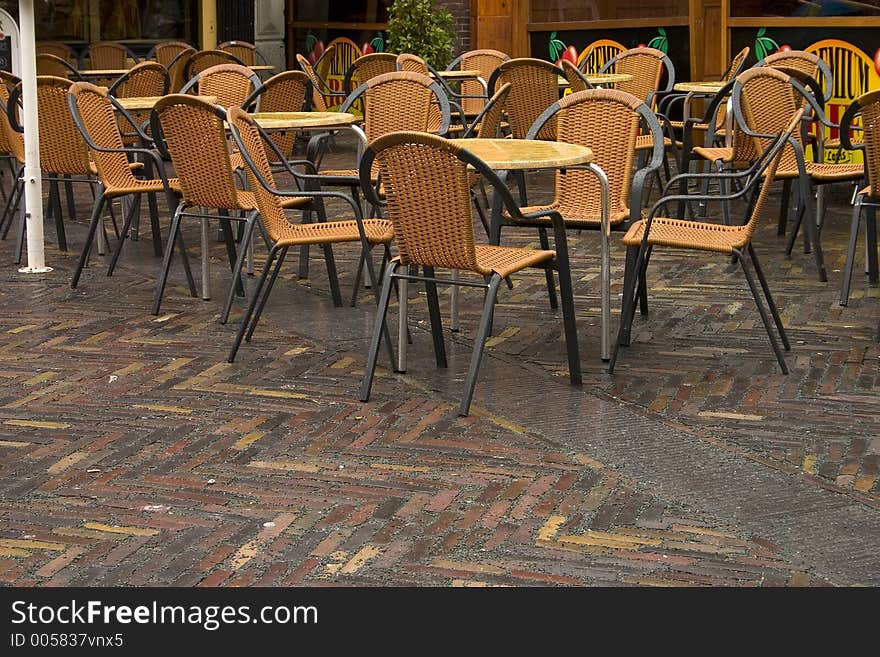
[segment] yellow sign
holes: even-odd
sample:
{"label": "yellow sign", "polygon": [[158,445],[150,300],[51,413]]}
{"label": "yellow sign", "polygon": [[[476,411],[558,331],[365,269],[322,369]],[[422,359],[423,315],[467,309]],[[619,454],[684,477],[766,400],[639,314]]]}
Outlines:
{"label": "yellow sign", "polygon": [[[326,66],[324,76],[331,90],[335,92],[344,92],[343,85],[345,75],[353,62],[362,55],[361,50],[352,40],[345,37],[335,38],[327,47],[328,50],[333,48],[329,61]],[[327,99],[329,111],[336,111],[345,99],[336,95]]]}
{"label": "yellow sign", "polygon": [[[826,116],[831,123],[839,123],[850,102],[869,91],[880,88],[880,76],[875,69],[873,60],[860,49],[847,42],[835,39],[826,39],[810,45],[805,50],[816,55],[829,65],[832,75],[833,87],[831,96],[825,107]],[[862,162],[861,151],[841,151],[825,149],[825,162]],[[824,127],[824,140],[836,139],[840,136],[838,130]],[[818,125],[814,123],[811,130],[815,135]],[[827,91],[824,86],[828,81],[823,81],[823,90]]]}
{"label": "yellow sign", "polygon": [[601,39],[592,42],[585,47],[578,58],[577,64],[580,68],[582,63],[586,58],[588,60],[585,66],[580,69],[587,73],[598,73],[604,64],[622,51],[626,50],[625,46],[613,40],[607,39]]}

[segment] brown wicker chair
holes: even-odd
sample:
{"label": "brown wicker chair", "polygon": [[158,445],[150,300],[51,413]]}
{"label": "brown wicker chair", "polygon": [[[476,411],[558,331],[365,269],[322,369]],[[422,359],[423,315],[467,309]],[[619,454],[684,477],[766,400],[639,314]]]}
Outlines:
{"label": "brown wicker chair", "polygon": [[866,209],[868,213],[866,224],[867,250],[867,264],[870,283],[875,286],[878,282],[878,259],[876,218],[876,210],[880,203],[880,141],[880,91],[875,90],[855,99],[846,110],[841,120],[841,137],[842,147],[850,151],[856,148],[851,135],[856,117],[861,117],[861,131],[862,137],[858,146],[863,152],[868,186],[860,189],[855,197],[846,263],[842,275],[840,305],[845,307],[848,302],[862,211]]}
{"label": "brown wicker chair", "polygon": [[[250,341],[288,250],[291,246],[323,245],[333,299],[339,306],[339,292],[331,244],[361,242],[361,260],[366,259],[368,272],[375,292],[378,287],[370,256],[372,246],[382,244],[386,249],[394,237],[391,221],[380,219],[362,220],[359,206],[348,197],[340,193],[312,191],[286,193],[278,191],[270,166],[270,158],[264,150],[265,139],[251,117],[243,110],[231,108],[227,117],[239,149],[247,164],[246,168],[258,211],[271,244],[270,251],[248,309],[243,317],[234,343],[227,359],[232,363],[243,338]],[[318,215],[318,222],[297,224],[288,221],[284,213],[285,201],[291,197],[299,198],[312,203]],[[326,221],[323,202],[327,197],[345,202],[352,208],[355,220]],[[287,170],[295,176],[292,169]]]}
{"label": "brown wicker chair", "polygon": [[[439,367],[447,367],[436,283],[483,288],[487,291],[480,325],[459,411],[461,415],[468,415],[478,370],[489,331],[499,286],[504,278],[528,267],[554,268],[559,272],[570,380],[573,385],[582,383],[564,224],[557,213],[551,213],[557,251],[493,246],[475,243],[469,197],[469,165],[491,184],[510,212],[516,214],[518,210],[507,188],[487,165],[464,149],[467,140],[449,141],[429,133],[391,133],[374,141],[366,150],[359,167],[363,191],[374,204],[379,202],[371,183],[373,167],[379,168],[385,189],[389,214],[393,223],[399,254],[386,268],[360,395],[362,402],[369,399],[382,334],[386,333],[385,322],[392,284],[397,279],[425,282],[436,362]],[[485,283],[435,278],[435,267],[472,272],[485,277]],[[422,267],[425,276],[417,276],[412,270]]]}
{"label": "brown wicker chair", "polygon": [[331,104],[329,99],[336,98],[340,102],[348,95],[342,92],[336,92],[332,91],[322,77],[318,74],[305,57],[297,53],[296,58],[298,63],[303,72],[307,74],[312,84],[312,109],[323,112],[328,110],[328,108]]}
{"label": "brown wicker chair", "polygon": [[[24,189],[22,176],[25,162],[25,155],[23,133],[14,129],[9,119],[9,112],[10,88],[14,90],[20,83],[20,79],[7,71],[0,71],[0,78],[2,82],[0,86],[0,148],[12,174],[12,187],[7,198],[3,213],[0,217],[0,226],[3,230],[2,239],[6,238],[13,221],[14,210],[19,209],[24,213],[24,204],[20,203]],[[13,106],[12,111],[16,111]]]}
{"label": "brown wicker chair", "polygon": [[77,80],[81,78],[77,70],[66,60],[50,53],[42,53],[35,56],[37,75],[46,75]]}
{"label": "brown wicker chair", "polygon": [[245,41],[235,40],[231,40],[218,44],[216,49],[232,54],[246,66],[256,65],[259,57],[262,63],[265,63],[257,48],[254,44]]}
{"label": "brown wicker chair", "polygon": [[560,66],[563,71],[565,77],[568,82],[572,92],[577,92],[587,90],[595,87],[587,80],[585,75],[573,64],[567,60],[562,60]]}
{"label": "brown wicker chair", "polygon": [[[76,288],[83,269],[86,265],[95,235],[100,223],[104,206],[110,199],[133,195],[164,193],[169,209],[176,205],[175,196],[178,186],[176,179],[169,179],[165,176],[164,165],[154,151],[143,148],[125,148],[117,120],[117,114],[126,114],[117,101],[104,89],[87,82],[77,82],[70,87],[68,102],[72,116],[78,130],[88,146],[97,172],[99,193],[93,208],[86,240],[77,267],[71,281],[71,287]],[[108,273],[112,273],[120,255],[138,204],[133,202],[126,216],[117,247],[112,259]],[[145,175],[152,176],[154,170],[160,177],[142,179],[135,177],[134,172],[140,166],[130,164],[129,157],[143,157]],[[153,227],[153,241],[161,244],[158,225],[155,221]],[[191,291],[196,293],[184,252],[184,259]],[[144,134],[142,138],[145,144],[149,139]],[[132,130],[137,128],[132,120]]]}
{"label": "brown wicker chair", "polygon": [[263,84],[257,75],[247,67],[239,64],[220,64],[209,67],[194,75],[181,89],[179,93],[194,93],[204,96],[212,96],[217,98],[217,104],[227,109],[234,106],[241,106],[248,102],[255,90]]}
{"label": "brown wicker chair", "polygon": [[[444,91],[450,104],[451,109],[455,111],[458,117],[458,122],[451,124],[445,132],[450,135],[456,135],[465,131],[468,127],[464,111],[455,98],[461,98],[460,94],[455,93],[426,61],[417,55],[405,53],[397,56],[397,70],[417,73],[434,79]],[[440,108],[436,105],[432,105],[428,132],[438,133],[442,119]]]}
{"label": "brown wicker chair", "polygon": [[475,116],[481,112],[488,99],[487,84],[493,73],[502,63],[510,59],[509,55],[500,51],[491,49],[479,49],[466,52],[451,61],[446,70],[480,70],[481,80],[463,80],[460,89],[462,100],[461,105],[467,117]]}
{"label": "brown wicker chair", "polygon": [[[505,107],[513,138],[524,138],[534,122],[545,110],[559,99],[559,77],[564,75],[563,70],[544,60],[528,58],[516,58],[503,62],[493,73],[488,82],[488,92],[491,96],[504,83],[510,82],[512,86]],[[556,140],[555,121],[549,121],[536,138],[550,140]]]}
{"label": "brown wicker chair", "polygon": [[[164,96],[169,92],[170,80],[167,69],[160,63],[153,61],[144,61],[137,64],[126,73],[118,78],[108,89],[108,94],[117,98],[150,97]],[[126,145],[137,144],[140,135],[127,129],[128,117],[119,117],[120,126]],[[149,120],[150,110],[130,111],[130,116],[139,126],[143,126]]]}
{"label": "brown wicker chair", "polygon": [[[736,118],[743,130],[755,140],[755,150],[764,150],[770,139],[766,136],[781,133],[792,116],[801,109],[805,100],[816,116],[825,122],[824,114],[811,94],[796,80],[779,70],[767,67],[755,67],[744,72],[736,79],[733,89],[733,104],[735,112],[742,112]],[[862,164],[828,164],[805,160],[803,134],[799,131],[789,147],[784,149],[776,174],[777,179],[790,179],[798,181],[799,214],[796,225],[804,224],[806,236],[812,246],[817,270],[820,282],[827,279],[819,237],[824,211],[821,194],[819,194],[816,215],[819,227],[809,221],[802,221],[806,210],[813,196],[811,187],[841,182],[860,182],[865,174]],[[797,227],[789,239],[788,249],[790,253],[797,235]],[[793,90],[798,92],[801,101],[796,100]]]}
{"label": "brown wicker chair", "polygon": [[190,44],[180,41],[163,41],[155,45],[147,55],[146,59],[153,59],[167,68],[175,58],[183,52],[190,49],[195,50]]}
{"label": "brown wicker chair", "polygon": [[93,69],[129,69],[129,64],[128,60],[133,60],[134,64],[138,62],[138,57],[124,45],[120,43],[111,41],[103,41],[90,44],[85,53],[85,57],[88,62],[88,68]]}
{"label": "brown wicker chair", "polygon": [[186,72],[190,58],[198,51],[195,48],[189,47],[178,52],[168,64],[167,68],[169,72],[170,84],[169,91],[176,94],[187,81]]}
{"label": "brown wicker chair", "polygon": [[[788,369],[773,324],[785,350],[789,350],[790,346],[779,314],[751,242],[764,204],[770,192],[776,171],[781,164],[786,149],[795,142],[803,110],[798,110],[790,119],[784,130],[772,141],[759,159],[747,172],[730,174],[679,174],[698,179],[704,175],[748,179],[741,192],[730,195],[730,199],[750,196],[754,199],[748,219],[743,225],[732,226],[670,218],[661,215],[663,207],[679,200],[678,196],[663,197],[653,206],[647,218],[633,223],[623,239],[629,254],[627,258],[628,267],[625,276],[621,317],[617,339],[608,368],[609,373],[613,373],[620,346],[629,344],[631,327],[638,293],[635,281],[644,281],[646,269],[653,249],[658,246],[704,251],[736,256],[741,266],[782,372],[788,374]],[[747,263],[746,253],[752,263],[769,309],[769,316],[761,300],[756,283]]]}
{"label": "brown wicker chair", "polygon": [[78,58],[72,48],[66,43],[59,41],[38,41],[36,44],[36,54],[50,54],[63,59],[74,67],[78,66]]}
{"label": "brown wicker chair", "polygon": [[[304,71],[283,71],[268,79],[257,88],[245,102],[244,107],[256,103],[255,112],[297,112],[305,109],[308,94],[311,84],[308,76]],[[296,131],[274,131],[269,135],[272,141],[280,152],[288,159],[292,153],[296,137]],[[272,153],[271,149],[267,147],[265,152]]]}
{"label": "brown wicker chair", "polygon": [[397,70],[397,55],[390,53],[371,53],[357,58],[346,71],[343,83],[343,91],[348,95],[357,88],[377,76]]}
{"label": "brown wicker chair", "polygon": [[188,82],[196,75],[211,67],[226,64],[235,64],[244,67],[244,63],[231,53],[221,50],[211,49],[196,52],[191,55],[185,67],[185,80]]}

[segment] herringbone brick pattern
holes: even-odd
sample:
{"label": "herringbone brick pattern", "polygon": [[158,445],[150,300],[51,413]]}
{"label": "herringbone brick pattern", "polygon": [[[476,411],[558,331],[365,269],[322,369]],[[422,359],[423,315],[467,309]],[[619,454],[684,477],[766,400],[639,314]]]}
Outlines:
{"label": "herringbone brick pattern", "polygon": [[[205,302],[187,296],[178,270],[158,318],[148,314],[158,265],[147,240],[132,244],[113,278],[105,278],[103,259],[97,257],[75,292],[67,287],[76,254],[47,250],[53,274],[28,278],[5,266],[0,301],[0,582],[17,585],[603,585],[811,585],[876,580],[876,573],[839,581],[825,577],[798,553],[729,519],[672,501],[597,459],[586,441],[576,443],[558,436],[552,423],[527,428],[518,418],[567,387],[558,316],[547,307],[542,274],[517,274],[514,291],[503,291],[473,414],[459,419],[457,402],[481,299],[473,290],[462,294],[462,332],[450,338],[450,373],[434,371],[422,294],[412,290],[413,341],[409,374],[392,376],[381,366],[370,404],[356,401],[372,314],[366,292],[357,309],[331,307],[323,265],[314,261],[310,279],[297,281],[291,263],[275,291],[252,344],[245,344],[235,364],[224,363],[236,324],[218,325],[220,300]],[[723,261],[657,253],[650,272],[651,315],[636,320],[633,345],[623,353],[617,374],[609,378],[598,358],[598,262],[595,235],[574,234],[571,243],[585,380],[581,402],[586,410],[599,398],[613,400],[661,425],[693,432],[764,467],[791,473],[876,508],[879,441],[876,405],[878,294],[858,279],[849,309],[838,309],[835,298],[843,229],[835,219],[824,231],[831,282],[817,284],[802,253],[785,261],[769,220],[757,243],[793,341],[789,377],[780,375],[745,286]],[[494,372],[522,378],[519,389],[533,394],[483,402]],[[336,251],[344,291],[349,290],[357,251],[342,247]],[[214,244],[216,298],[228,284],[222,245]],[[69,240],[78,250],[84,232],[82,224],[68,222]],[[510,243],[535,243],[533,236],[510,233]],[[2,242],[0,258],[11,260],[12,243]],[[188,245],[198,244],[196,226],[187,227]],[[620,251],[615,252],[615,281],[620,279]]]}

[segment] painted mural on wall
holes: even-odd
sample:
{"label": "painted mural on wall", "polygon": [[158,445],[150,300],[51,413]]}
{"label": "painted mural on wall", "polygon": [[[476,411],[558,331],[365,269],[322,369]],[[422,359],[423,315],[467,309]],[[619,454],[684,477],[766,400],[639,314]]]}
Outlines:
{"label": "painted mural on wall", "polygon": [[[376,52],[385,52],[385,38],[383,32],[378,31],[370,41],[365,41],[362,46],[358,46],[353,40],[347,37],[336,37],[325,46],[324,42],[310,31],[305,35],[303,56],[314,66],[331,91],[338,92],[343,92],[345,74],[353,62],[360,56]],[[338,96],[324,96],[329,110],[334,111],[340,107],[344,99]]]}

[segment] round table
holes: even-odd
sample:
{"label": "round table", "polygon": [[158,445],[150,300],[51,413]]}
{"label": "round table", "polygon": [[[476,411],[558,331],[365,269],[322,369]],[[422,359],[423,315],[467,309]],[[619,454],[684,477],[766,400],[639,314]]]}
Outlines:
{"label": "round table", "polygon": [[592,150],[580,145],[561,142],[520,139],[481,139],[475,138],[461,141],[461,146],[486,163],[490,168],[500,170],[514,170],[548,168],[558,168],[590,163],[592,159]]}
{"label": "round table", "polygon": [[299,129],[303,130],[352,127],[363,119],[351,113],[337,112],[259,112],[251,115],[257,124],[265,130]]}
{"label": "round table", "polygon": [[[149,97],[136,97],[118,98],[116,99],[121,107],[128,111],[142,111],[152,109],[155,105],[164,96],[153,96]],[[218,99],[216,96],[197,96],[197,98],[215,105]]]}
{"label": "round table", "polygon": [[[591,85],[600,86],[604,85],[630,81],[634,79],[634,75],[626,73],[597,73],[593,74],[584,74],[584,76]],[[558,76],[558,82],[559,86],[564,88],[570,86],[568,79],[563,76]]]}

